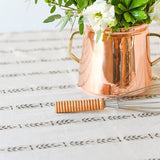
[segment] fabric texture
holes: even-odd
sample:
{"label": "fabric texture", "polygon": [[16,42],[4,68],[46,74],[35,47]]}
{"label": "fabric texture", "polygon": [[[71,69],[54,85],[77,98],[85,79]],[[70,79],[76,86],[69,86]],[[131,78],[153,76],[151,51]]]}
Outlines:
{"label": "fabric texture", "polygon": [[[107,108],[103,111],[85,113],[67,114],[56,114],[54,103],[57,100],[86,99],[92,97],[85,94],[78,86],[78,74],[79,64],[72,60],[67,53],[69,35],[69,31],[57,32],[53,31],[43,31],[41,32],[0,33],[0,38],[0,160],[54,160],[99,160],[145,160],[160,158],[160,115],[155,113],[146,113],[127,111]],[[160,54],[160,39],[156,38],[151,38],[151,48],[152,60],[156,59]],[[82,45],[82,37],[76,36],[74,42],[73,52],[80,57]],[[153,72],[153,83],[160,83],[160,63],[152,68]],[[154,25],[149,28],[151,32],[160,33],[159,26]]]}

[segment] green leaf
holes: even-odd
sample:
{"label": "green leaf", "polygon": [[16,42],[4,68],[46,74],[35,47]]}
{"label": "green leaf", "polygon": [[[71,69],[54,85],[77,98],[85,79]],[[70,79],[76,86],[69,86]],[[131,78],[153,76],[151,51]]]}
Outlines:
{"label": "green leaf", "polygon": [[135,18],[131,15],[130,14],[131,18],[131,21],[134,25],[136,22]]}
{"label": "green leaf", "polygon": [[119,4],[121,0],[111,0],[111,4],[114,5],[118,5]]}
{"label": "green leaf", "polygon": [[93,4],[92,0],[89,0],[89,6]]}
{"label": "green leaf", "polygon": [[48,0],[47,0],[43,0],[47,3],[51,2]]}
{"label": "green leaf", "polygon": [[83,19],[83,15],[81,15],[78,21],[80,34],[82,35],[84,31],[84,24]]}
{"label": "green leaf", "polygon": [[71,0],[74,5],[77,6],[77,4],[76,0]]}
{"label": "green leaf", "polygon": [[115,9],[115,13],[120,14],[124,13],[123,12],[121,9],[116,6],[114,7]]}
{"label": "green leaf", "polygon": [[43,24],[44,23],[49,23],[55,21],[56,19],[60,19],[61,17],[61,15],[57,14],[55,15],[53,15],[44,20]]}
{"label": "green leaf", "polygon": [[149,0],[148,5],[148,11],[149,9],[157,0]]}
{"label": "green leaf", "polygon": [[35,4],[37,4],[38,0],[35,0]]}
{"label": "green leaf", "polygon": [[63,23],[65,18],[66,17],[62,17],[59,21],[56,26],[57,27]]}
{"label": "green leaf", "polygon": [[66,16],[64,20],[60,29],[61,32],[66,26],[69,21],[69,18]]}
{"label": "green leaf", "polygon": [[131,22],[131,17],[129,13],[127,11],[124,15],[124,17],[127,22]]}
{"label": "green leaf", "polygon": [[70,6],[74,3],[70,0],[66,2],[65,7],[66,7]]}
{"label": "green leaf", "polygon": [[116,14],[116,19],[118,23],[122,21],[120,20],[122,20],[123,16],[122,14]]}
{"label": "green leaf", "polygon": [[145,12],[144,11],[136,10],[135,11],[131,11],[131,14],[138,20],[143,20],[147,18],[147,16]]}
{"label": "green leaf", "polygon": [[123,19],[121,23],[122,23],[122,25],[126,28],[124,29],[128,30],[130,26],[130,24]]}
{"label": "green leaf", "polygon": [[82,24],[83,22],[83,15],[81,15],[78,21],[78,24]]}
{"label": "green leaf", "polygon": [[56,9],[56,6],[55,5],[51,8],[50,13],[54,13]]}
{"label": "green leaf", "polygon": [[58,0],[59,7],[60,6],[62,5],[62,0]]}
{"label": "green leaf", "polygon": [[81,36],[84,32],[84,23],[80,23],[82,24],[79,24],[79,29]]}
{"label": "green leaf", "polygon": [[143,11],[147,6],[148,5],[144,5],[135,9],[138,10],[142,10]]}
{"label": "green leaf", "polygon": [[97,44],[99,40],[100,40],[102,32],[100,29],[97,33],[96,38],[96,42]]}
{"label": "green leaf", "polygon": [[82,10],[88,6],[88,0],[78,0],[77,2],[80,9]]}
{"label": "green leaf", "polygon": [[127,9],[124,5],[120,3],[119,5],[118,3],[118,7],[123,11],[127,11]]}
{"label": "green leaf", "polygon": [[133,16],[127,12],[124,14],[124,17],[127,23],[128,22],[132,22],[134,25],[135,21],[135,20]]}
{"label": "green leaf", "polygon": [[127,9],[130,5],[132,0],[124,0],[124,2],[127,7]]}
{"label": "green leaf", "polygon": [[146,24],[150,24],[152,21],[150,17],[148,15],[148,17],[145,21]]}
{"label": "green leaf", "polygon": [[139,7],[148,3],[148,0],[133,0],[129,8],[129,9],[133,9]]}

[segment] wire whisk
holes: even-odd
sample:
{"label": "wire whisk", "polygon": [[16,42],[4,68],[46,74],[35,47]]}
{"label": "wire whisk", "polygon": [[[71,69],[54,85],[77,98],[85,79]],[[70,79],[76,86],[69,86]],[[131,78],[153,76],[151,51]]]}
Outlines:
{"label": "wire whisk", "polygon": [[98,99],[78,100],[64,101],[59,101],[55,103],[56,111],[58,113],[70,113],[81,112],[92,111],[103,110],[106,108],[115,108],[119,109],[136,111],[143,112],[153,112],[160,113],[160,84],[156,84],[154,85],[148,86],[131,92],[121,95],[111,99],[106,99],[102,98]]}

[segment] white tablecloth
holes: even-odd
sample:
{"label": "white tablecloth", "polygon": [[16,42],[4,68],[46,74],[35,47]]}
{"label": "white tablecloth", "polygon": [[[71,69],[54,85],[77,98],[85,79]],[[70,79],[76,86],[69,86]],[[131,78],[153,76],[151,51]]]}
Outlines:
{"label": "white tablecloth", "polygon": [[[81,89],[77,87],[78,79],[78,71],[79,65],[69,57],[67,51],[69,31],[57,32],[43,31],[41,32],[9,33],[1,33],[0,36],[0,160],[83,160],[153,160],[158,160],[160,156],[160,115],[155,113],[148,113],[132,112],[121,110],[111,109],[107,109],[103,111],[87,113],[65,114],[55,114],[54,102],[57,100],[72,99],[86,99],[91,97],[83,93]],[[158,38],[152,38],[151,42],[152,58],[153,59],[160,55],[160,40],[158,43]],[[153,68],[153,83],[159,83],[160,77],[159,64]],[[77,37],[74,44],[74,51],[80,54],[81,50],[82,38]],[[156,33],[160,31],[158,26],[152,26],[150,30]]]}

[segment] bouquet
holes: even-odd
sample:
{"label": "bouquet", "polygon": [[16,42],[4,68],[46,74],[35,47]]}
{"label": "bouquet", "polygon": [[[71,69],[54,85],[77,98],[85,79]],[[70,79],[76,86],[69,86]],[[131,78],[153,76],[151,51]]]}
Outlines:
{"label": "bouquet", "polygon": [[[61,26],[60,30],[63,30],[68,23],[71,23],[71,30],[76,22],[77,23],[79,24],[79,28],[80,34],[83,34],[84,30],[84,26],[87,25],[91,26],[95,32],[96,40],[97,41],[100,39],[101,35],[105,30],[108,26],[111,30],[111,32],[120,32],[120,28],[124,28],[128,31],[129,27],[136,26],[144,24],[149,24],[154,20],[159,23],[160,23],[160,0],[45,0],[45,1],[51,8],[49,13],[53,14],[43,21],[46,23],[53,22],[59,20],[58,25],[62,25]],[[57,7],[61,8],[64,12],[65,14],[63,15],[59,14],[55,14],[56,12]],[[35,0],[36,4],[38,0]]]}

